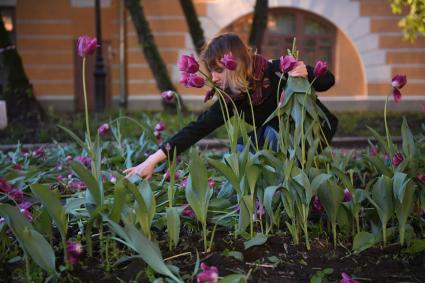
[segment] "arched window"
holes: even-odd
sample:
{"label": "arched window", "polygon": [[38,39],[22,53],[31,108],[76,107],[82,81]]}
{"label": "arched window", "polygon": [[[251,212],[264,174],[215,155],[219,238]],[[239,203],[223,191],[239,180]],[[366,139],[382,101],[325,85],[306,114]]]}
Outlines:
{"label": "arched window", "polygon": [[[336,36],[337,31],[334,25],[328,22],[324,19],[311,13],[296,9],[275,8],[269,11],[267,28],[264,35],[262,47],[262,53],[268,58],[278,58],[282,55],[286,54],[286,50],[292,48],[292,43],[295,36],[296,40],[296,46],[300,53],[300,59],[313,66],[318,59],[327,61],[330,69],[333,69],[335,60],[334,55]],[[224,31],[239,33],[243,39],[247,41],[251,27],[252,19],[252,14],[240,18],[227,27]]]}

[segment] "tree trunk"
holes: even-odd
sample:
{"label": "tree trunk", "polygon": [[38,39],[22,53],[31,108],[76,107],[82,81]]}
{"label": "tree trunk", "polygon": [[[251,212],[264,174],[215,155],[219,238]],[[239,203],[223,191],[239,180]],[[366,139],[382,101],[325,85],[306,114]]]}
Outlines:
{"label": "tree trunk", "polygon": [[11,40],[9,32],[5,28],[2,18],[0,16],[0,47],[2,51],[0,51],[0,62],[2,62],[2,70],[1,74],[3,83],[2,90],[0,96],[6,101],[8,118],[11,122],[15,121],[24,122],[32,122],[37,123],[45,116],[43,110],[34,96],[32,87],[25,73],[21,58]]}
{"label": "tree trunk", "polygon": [[249,45],[253,48],[259,53],[261,53],[261,47],[263,39],[264,32],[267,25],[268,17],[268,0],[256,0],[254,11],[254,16],[250,34],[249,39]]}
{"label": "tree trunk", "polygon": [[[158,88],[161,92],[169,90],[177,91],[170,78],[165,64],[160,55],[148,22],[145,16],[143,5],[140,0],[125,0],[126,7],[130,14],[137,33],[139,42],[142,47],[144,55],[155,79]],[[176,104],[172,105],[163,102],[164,108],[169,111],[176,108]]]}
{"label": "tree trunk", "polygon": [[192,0],[180,0],[180,4],[185,15],[186,20],[195,49],[198,55],[200,54],[205,43],[204,33],[196,11],[194,6]]}

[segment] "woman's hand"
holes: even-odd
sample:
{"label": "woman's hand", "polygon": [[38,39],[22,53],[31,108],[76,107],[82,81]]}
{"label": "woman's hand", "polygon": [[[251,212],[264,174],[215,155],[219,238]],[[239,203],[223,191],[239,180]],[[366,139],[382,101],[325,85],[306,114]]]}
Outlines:
{"label": "woman's hand", "polygon": [[304,62],[302,61],[298,61],[295,66],[292,70],[288,72],[288,75],[292,77],[302,77],[307,78],[308,72],[307,73],[307,68]]}
{"label": "woman's hand", "polygon": [[147,180],[151,178],[154,170],[157,164],[166,158],[166,156],[160,148],[158,151],[148,157],[145,161],[138,165],[134,167],[129,168],[123,171],[124,174],[126,174],[126,178],[132,177],[132,176],[137,174],[138,175],[142,178]]}

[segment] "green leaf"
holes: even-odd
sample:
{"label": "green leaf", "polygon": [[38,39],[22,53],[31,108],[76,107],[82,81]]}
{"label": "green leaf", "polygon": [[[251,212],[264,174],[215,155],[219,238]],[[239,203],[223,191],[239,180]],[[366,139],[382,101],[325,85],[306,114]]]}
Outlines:
{"label": "green leaf", "polygon": [[219,280],[219,283],[246,283],[247,281],[247,279],[245,275],[241,274],[230,274],[232,275],[228,275]]}
{"label": "green leaf", "polygon": [[[128,246],[136,251],[145,262],[156,272],[169,277],[178,282],[183,282],[175,276],[170,270],[164,262],[158,246],[147,238],[141,233],[137,229],[136,227],[125,218],[123,216],[123,220],[125,227],[119,232],[119,236],[124,233],[125,235],[123,239]],[[115,231],[116,226],[120,226],[116,224],[110,227]],[[108,219],[109,224],[114,223],[113,221]]]}
{"label": "green leaf", "polygon": [[425,251],[425,239],[414,239],[413,241],[412,239],[411,247],[410,245],[407,249],[403,250],[403,252],[410,253],[419,253]]}
{"label": "green leaf", "polygon": [[167,225],[168,235],[174,245],[174,247],[176,247],[179,241],[180,227],[180,218],[176,208],[174,207],[170,207],[166,209],[167,221]]}
{"label": "green leaf", "polygon": [[407,179],[406,181],[407,174],[395,171],[393,178],[393,190],[394,196],[399,202],[403,202],[404,195],[406,186],[410,179]]}
{"label": "green leaf", "polygon": [[324,206],[326,213],[333,224],[335,224],[339,208],[344,198],[344,194],[343,189],[336,184],[327,180],[326,182],[321,185],[318,190],[318,194],[321,204]]}
{"label": "green leaf", "polygon": [[329,180],[332,176],[331,174],[327,174],[321,173],[323,174],[320,174],[315,177],[314,178],[311,183],[312,191],[313,189],[313,194],[316,194],[319,187],[325,182]]}
{"label": "green leaf", "polygon": [[277,224],[275,223],[274,222],[274,212],[272,207],[272,203],[276,190],[280,188],[280,186],[270,186],[266,188],[264,192],[264,206],[272,224]]}
{"label": "green leaf", "polygon": [[92,197],[95,203],[98,207],[102,207],[103,198],[97,181],[93,176],[89,170],[82,164],[80,162],[72,161],[71,163],[71,167],[73,170],[80,178],[86,185],[89,191],[90,196]]}
{"label": "green leaf", "polygon": [[32,226],[19,211],[17,208],[7,204],[0,204],[0,215],[3,216],[18,240],[22,248],[34,261],[38,265],[49,273],[55,273],[55,255],[53,249],[43,236],[32,227]]}
{"label": "green leaf", "polygon": [[364,156],[364,158],[373,164],[379,173],[389,177],[393,176],[392,175],[392,171],[384,164],[383,160],[376,156]]}
{"label": "green leaf", "polygon": [[63,239],[66,240],[67,229],[68,225],[64,207],[61,204],[59,199],[55,193],[51,191],[48,185],[36,184],[32,184],[30,187],[33,193],[41,202],[45,208],[56,224]]}
{"label": "green leaf", "polygon": [[252,196],[246,195],[241,198],[240,197],[239,208],[240,206],[239,215],[239,220],[238,224],[241,231],[243,231],[247,228],[250,223],[251,218],[253,214],[253,204],[251,198],[251,197]]}
{"label": "green leaf", "polygon": [[379,144],[382,149],[387,149],[387,151],[388,153],[387,145],[383,137],[372,128],[368,126],[366,126],[372,133],[376,140],[377,140]]}
{"label": "green leaf", "polygon": [[[346,176],[346,174],[337,168],[335,167],[333,167],[332,170],[335,175],[340,179],[345,187],[349,189],[350,192],[354,191],[354,188],[348,176]],[[350,154],[346,155],[349,156],[353,156]]]}
{"label": "green leaf", "polygon": [[248,249],[253,246],[258,246],[262,245],[267,242],[268,237],[265,235],[261,233],[257,233],[253,238],[248,241],[244,242],[244,246],[245,250]]}
{"label": "green leaf", "polygon": [[209,160],[208,158],[208,162],[227,178],[239,195],[240,194],[241,194],[240,188],[237,176],[234,174],[232,169],[226,164],[218,160],[215,160],[210,158]]}
{"label": "green leaf", "polygon": [[388,221],[394,213],[394,204],[392,188],[392,181],[389,177],[385,176],[380,176],[377,181],[374,185],[372,189],[372,200],[373,200],[372,204],[375,204],[380,219],[383,226],[385,226]]}
{"label": "green leaf", "polygon": [[112,221],[118,222],[119,221],[122,210],[126,201],[126,192],[124,183],[123,178],[119,178],[121,179],[118,179],[115,185],[114,192],[113,200],[113,204],[109,217]]}
{"label": "green leaf", "polygon": [[82,148],[86,150],[86,152],[90,152],[89,151],[85,143],[75,134],[69,129],[63,126],[59,125],[57,126],[63,130],[75,140]]}
{"label": "green leaf", "polygon": [[403,121],[401,129],[402,137],[402,145],[404,154],[413,160],[415,157],[416,153],[416,149],[414,139],[414,137],[407,123],[407,121],[404,116]]}
{"label": "green leaf", "polygon": [[357,233],[353,241],[353,250],[357,253],[358,253],[367,249],[373,246],[377,243],[377,239],[375,235],[367,232],[366,231],[362,231],[358,233]]}
{"label": "green leaf", "polygon": [[256,165],[252,164],[249,165],[248,164],[245,172],[245,175],[247,179],[251,194],[253,194],[255,191],[255,187],[260,171],[260,170]]}

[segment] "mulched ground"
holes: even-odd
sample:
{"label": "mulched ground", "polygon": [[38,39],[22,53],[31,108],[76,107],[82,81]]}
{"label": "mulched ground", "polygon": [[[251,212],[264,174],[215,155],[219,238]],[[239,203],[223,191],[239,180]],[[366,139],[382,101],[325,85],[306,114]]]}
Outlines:
{"label": "mulched ground", "polygon": [[[303,242],[297,246],[292,245],[290,239],[285,236],[271,236],[264,245],[252,247],[246,250],[241,240],[233,241],[233,236],[219,231],[214,240],[215,245],[210,253],[199,255],[201,262],[218,267],[220,276],[235,273],[242,273],[247,274],[251,268],[250,282],[310,282],[310,278],[318,271],[327,268],[331,268],[335,271],[322,282],[341,280],[341,272],[346,272],[361,282],[425,282],[425,253],[409,254],[403,253],[401,247],[397,244],[391,244],[385,248],[375,247],[356,255],[351,253],[348,243],[346,247],[339,245],[335,251],[331,241],[317,239],[313,239],[311,243],[311,250],[307,251]],[[118,282],[122,279],[126,282],[137,278],[136,282],[150,282],[145,273],[146,265],[142,260],[136,259],[120,265],[113,274],[109,274],[97,268],[93,261],[84,268],[78,267],[72,274],[85,282]],[[180,274],[186,274],[185,282],[195,282],[196,278],[190,277],[193,272],[196,259],[196,250],[202,251],[203,245],[199,235],[186,235],[182,236],[181,242],[176,250],[170,252],[165,241],[161,242],[161,250],[165,258],[191,251],[193,255],[183,255],[167,262],[180,268]],[[242,261],[228,254],[235,251],[243,255]]]}

